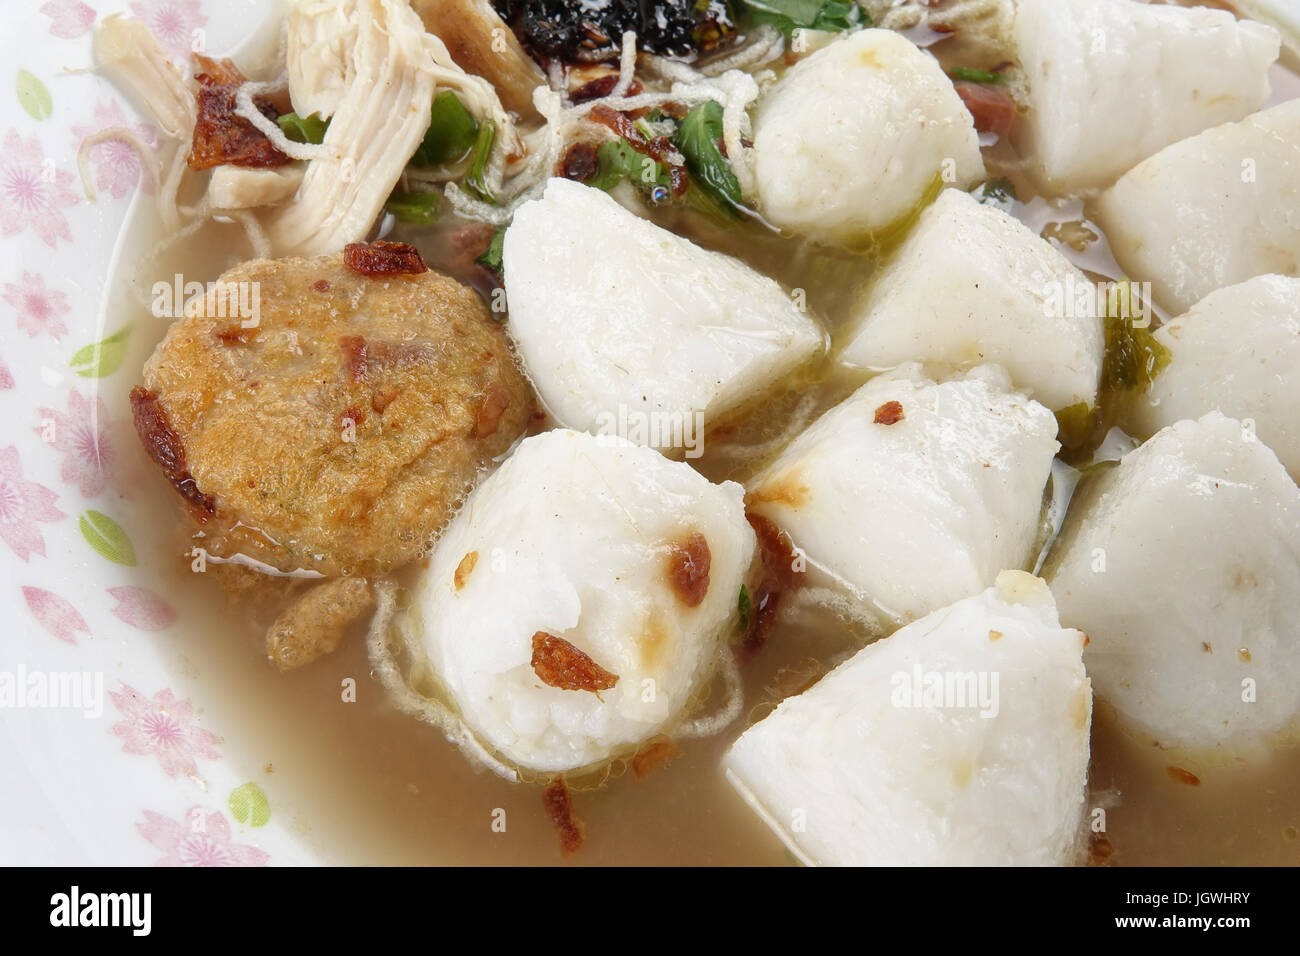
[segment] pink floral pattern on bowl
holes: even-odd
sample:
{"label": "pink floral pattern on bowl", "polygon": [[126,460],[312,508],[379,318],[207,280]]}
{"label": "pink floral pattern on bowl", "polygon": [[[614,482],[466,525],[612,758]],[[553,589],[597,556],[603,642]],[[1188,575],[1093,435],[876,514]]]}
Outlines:
{"label": "pink floral pattern on bowl", "polygon": [[66,335],[68,331],[65,321],[70,309],[65,293],[47,287],[44,278],[37,273],[23,271],[21,281],[0,284],[0,298],[15,310],[17,327],[32,338],[44,333],[57,339]]}
{"label": "pink floral pattern on bowl", "polygon": [[22,561],[27,562],[32,555],[45,556],[46,549],[44,536],[38,525],[61,520],[66,515],[53,505],[58,497],[56,493],[43,485],[25,479],[17,448],[10,446],[0,450],[0,538]]}
{"label": "pink floral pattern on bowl", "polygon": [[32,614],[45,630],[59,640],[75,644],[78,634],[88,634],[90,629],[81,615],[70,602],[48,590],[29,586],[22,589],[24,600]]}
{"label": "pink floral pattern on bowl", "polygon": [[72,188],[74,177],[72,173],[58,167],[52,158],[47,162],[40,139],[34,135],[23,138],[16,129],[8,129],[0,146],[0,236],[9,238],[31,228],[47,246],[54,247],[61,241],[72,242],[72,236],[68,221],[62,210],[77,204],[80,200]]}
{"label": "pink floral pattern on bowl", "polygon": [[43,440],[61,455],[60,478],[65,484],[76,487],[84,498],[95,498],[115,479],[116,451],[108,436],[109,420],[105,404],[100,397],[88,398],[73,389],[68,394],[66,413],[52,408],[38,408],[39,421],[36,430]]}
{"label": "pink floral pattern on bowl", "polygon": [[269,858],[268,854],[254,846],[234,842],[228,822],[220,812],[205,813],[200,806],[193,806],[185,813],[184,818],[189,823],[182,823],[150,810],[143,811],[145,822],[136,824],[138,831],[151,844],[165,854],[154,865],[162,867],[202,867],[265,866]]}
{"label": "pink floral pattern on bowl", "polygon": [[[154,189],[151,158],[136,149],[159,149],[162,136],[118,91],[91,69],[94,24],[116,14],[144,21],[178,62],[213,43],[213,55],[228,55],[257,18],[269,17],[272,0],[223,4],[195,0],[38,0],[17,13],[0,41],[0,69],[9,71],[0,91],[0,605],[13,623],[0,632],[0,669],[101,675],[106,685],[101,716],[69,722],[55,710],[0,711],[0,764],[6,772],[2,804],[13,824],[0,834],[5,862],[82,864],[259,865],[315,856],[280,820],[287,820],[249,777],[272,756],[244,735],[241,754],[229,753],[222,737],[233,712],[205,714],[216,693],[179,639],[192,612],[174,593],[164,565],[178,559],[149,539],[149,495],[133,493],[149,465],[135,442],[126,395],[156,330],[136,301],[115,301],[107,284],[120,232]],[[116,128],[126,129],[138,143],[109,137],[84,149],[84,185],[77,156],[89,138]],[[226,813],[212,800],[231,794]]]}
{"label": "pink floral pattern on bowl", "polygon": [[[94,188],[115,199],[125,196],[139,184],[147,194],[152,194],[154,187],[152,179],[147,176],[141,184],[142,167],[140,157],[132,146],[124,140],[110,139],[91,146],[87,151],[87,159],[91,169]],[[158,134],[150,124],[129,122],[121,103],[111,99],[101,99],[95,105],[92,120],[86,124],[72,125],[72,132],[76,140],[76,149],[80,150],[86,139],[93,135],[112,129],[126,129],[151,148],[157,149],[159,142]]]}
{"label": "pink floral pattern on bowl", "polygon": [[222,742],[220,738],[199,726],[190,701],[177,699],[170,689],[161,690],[149,699],[130,686],[123,683],[121,692],[110,692],[109,697],[125,719],[111,727],[111,733],[123,739],[123,751],[131,754],[154,755],[168,777],[185,776],[199,778],[196,758],[217,759],[221,756],[215,746]]}
{"label": "pink floral pattern on bowl", "polygon": [[89,32],[96,18],[95,10],[79,0],[50,0],[40,7],[40,12],[51,19],[49,31],[53,36],[62,39],[75,39]]}

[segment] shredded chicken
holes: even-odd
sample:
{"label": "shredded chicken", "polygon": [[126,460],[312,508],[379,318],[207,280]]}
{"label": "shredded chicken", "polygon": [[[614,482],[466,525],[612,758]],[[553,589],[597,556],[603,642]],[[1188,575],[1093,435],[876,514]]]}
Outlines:
{"label": "shredded chicken", "polygon": [[208,187],[208,198],[214,208],[226,210],[248,209],[274,205],[293,195],[302,181],[304,170],[301,166],[293,165],[269,169],[243,168],[224,164],[213,169]]}
{"label": "shredded chicken", "polygon": [[[96,32],[94,53],[96,65],[152,117],[166,137],[157,160],[147,163],[159,185],[155,196],[160,219],[168,232],[181,228],[181,212],[177,206],[177,196],[183,175],[197,113],[196,87],[193,81],[176,67],[142,21],[124,19],[116,15],[107,17]],[[114,129],[112,137],[131,142],[132,132]],[[83,151],[89,148],[89,140],[81,146]],[[87,195],[93,197],[93,190],[88,190]]]}
{"label": "shredded chicken", "polygon": [[197,113],[194,85],[172,62],[143,21],[123,19],[118,15],[106,17],[95,36],[95,62],[113,82],[134,96],[153,118],[168,137],[187,143],[192,133]]}
{"label": "shredded chicken", "polygon": [[[295,201],[270,217],[267,230],[277,254],[324,255],[366,236],[428,128],[429,105],[439,87],[455,90],[470,113],[496,123],[497,140],[488,169],[489,185],[501,186],[506,158],[524,151],[513,124],[487,80],[467,74],[455,64],[442,41],[425,31],[420,19],[403,0],[307,0],[296,7],[289,21],[288,85],[295,109],[332,117],[319,155],[311,159]],[[255,109],[246,117],[256,124]]]}

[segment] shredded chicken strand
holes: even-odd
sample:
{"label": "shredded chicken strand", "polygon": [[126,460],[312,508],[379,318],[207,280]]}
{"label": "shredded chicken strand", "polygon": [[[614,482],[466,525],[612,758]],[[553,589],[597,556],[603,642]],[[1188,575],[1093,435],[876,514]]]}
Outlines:
{"label": "shredded chicken strand", "polygon": [[102,130],[83,139],[79,146],[77,154],[77,164],[80,177],[87,199],[92,202],[97,198],[89,165],[89,153],[94,146],[107,142],[121,142],[129,146],[136,154],[146,181],[146,188],[154,190],[158,187],[161,175],[161,164],[154,150],[134,132],[126,127],[114,126]]}
{"label": "shredded chicken strand", "polygon": [[269,119],[255,106],[254,97],[278,93],[288,89],[287,74],[282,74],[277,79],[269,81],[249,81],[242,84],[236,92],[234,114],[249,122],[271,142],[273,146],[292,159],[308,161],[328,156],[328,151],[323,145],[297,142],[289,139],[277,122]]}

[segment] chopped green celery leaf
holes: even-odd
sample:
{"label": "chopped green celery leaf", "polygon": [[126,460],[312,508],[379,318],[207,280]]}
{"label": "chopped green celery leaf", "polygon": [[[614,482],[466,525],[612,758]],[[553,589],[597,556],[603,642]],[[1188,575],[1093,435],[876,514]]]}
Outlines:
{"label": "chopped green celery leaf", "polygon": [[605,190],[611,189],[624,179],[641,189],[650,190],[657,186],[671,187],[669,171],[652,158],[637,151],[624,139],[604,142],[597,151],[598,169],[596,175],[586,184]]}
{"label": "chopped green celery leaf", "polygon": [[971,82],[990,85],[1000,85],[1006,83],[1006,77],[1002,74],[997,72],[980,70],[966,67],[956,67],[949,72],[949,76],[954,80]]}
{"label": "chopped green celery leaf", "polygon": [[503,266],[502,261],[503,244],[506,230],[506,226],[500,226],[496,230],[486,251],[476,259],[477,263],[497,272],[501,272]]}
{"label": "chopped green celery leaf", "polygon": [[1054,413],[1058,423],[1058,440],[1065,449],[1082,448],[1090,442],[1099,418],[1098,410],[1085,402],[1080,402],[1058,410]]}
{"label": "chopped green celery leaf", "polygon": [[751,22],[772,24],[788,36],[796,29],[805,28],[833,32],[846,30],[856,25],[870,26],[870,19],[857,4],[848,0],[739,0],[741,9],[748,13]]}
{"label": "chopped green celery leaf", "polygon": [[1140,303],[1128,279],[1124,279],[1118,285],[1118,295],[1107,296],[1105,325],[1106,349],[1102,378],[1102,389],[1127,389],[1146,388],[1170,360],[1170,351],[1155,338],[1146,320],[1139,324],[1133,321],[1139,317]]}
{"label": "chopped green celery leaf", "polygon": [[1125,279],[1118,283],[1115,294],[1106,296],[1104,314],[1105,348],[1097,407],[1091,407],[1082,402],[1057,411],[1060,441],[1064,448],[1063,458],[1072,463],[1085,461],[1101,443],[1111,428],[1122,420],[1129,404],[1169,363],[1171,355],[1168,349],[1155,338],[1145,321],[1135,322],[1142,314],[1142,306],[1129,281]]}
{"label": "chopped green celery leaf", "polygon": [[496,202],[487,185],[485,177],[486,166],[495,140],[496,128],[494,121],[485,119],[479,126],[477,136],[474,142],[469,169],[462,182],[463,187],[475,198],[487,203],[495,204]]}
{"label": "chopped green celery leaf", "polygon": [[479,130],[479,126],[454,92],[445,90],[435,96],[430,109],[430,123],[422,141],[411,159],[411,164],[420,167],[433,167],[459,159],[475,145]]}
{"label": "chopped green celery leaf", "polygon": [[719,103],[710,100],[696,106],[690,110],[672,140],[673,144],[684,156],[687,168],[701,186],[720,200],[724,208],[729,208],[734,216],[740,215],[733,209],[741,203],[740,186],[728,160],[723,154],[720,146],[723,110]]}
{"label": "chopped green celery leaf", "polygon": [[278,117],[277,122],[287,138],[293,142],[317,144],[322,143],[330,120],[321,120],[317,113],[302,118],[295,112],[289,112]]}
{"label": "chopped green celery leaf", "polygon": [[436,221],[442,194],[435,192],[416,192],[394,191],[386,202],[385,210],[402,222],[419,225],[429,225]]}

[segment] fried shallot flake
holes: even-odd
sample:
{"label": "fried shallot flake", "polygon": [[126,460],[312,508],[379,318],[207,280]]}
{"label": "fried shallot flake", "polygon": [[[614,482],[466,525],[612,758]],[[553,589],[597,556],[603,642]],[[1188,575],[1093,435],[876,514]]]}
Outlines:
{"label": "fried shallot flake", "polygon": [[905,416],[901,403],[895,400],[891,400],[878,407],[874,413],[874,424],[892,425],[902,420]]}
{"label": "fried shallot flake", "polygon": [[470,551],[464,555],[462,559],[458,564],[453,575],[454,586],[456,590],[462,589],[466,581],[476,566],[478,558],[478,551]]}
{"label": "fried shallot flake", "polygon": [[599,170],[598,150],[591,143],[579,142],[573,144],[569,147],[561,161],[559,172],[564,178],[581,182],[585,182],[595,176]]}
{"label": "fried shallot flake", "polygon": [[350,335],[339,338],[339,344],[344,356],[344,362],[349,381],[353,383],[359,382],[364,379],[368,367],[367,346],[364,338],[360,336]]}
{"label": "fried shallot flake", "polygon": [[785,592],[795,587],[802,579],[803,569],[790,538],[771,520],[748,510],[745,516],[756,534],[764,575],[752,599],[753,609],[744,640],[745,651],[752,654],[761,648],[773,624]]}
{"label": "fried shallot flake", "polygon": [[543,793],[543,804],[547,815],[559,836],[561,852],[566,858],[580,850],[584,842],[585,836],[584,827],[575,815],[571,796],[562,776],[558,776],[548,784]]}
{"label": "fried shallot flake", "polygon": [[566,690],[583,690],[595,693],[613,688],[617,683],[619,677],[596,664],[592,658],[569,642],[559,637],[539,630],[532,638],[532,650],[531,665],[538,677],[547,685]]}
{"label": "fried shallot flake", "polygon": [[[570,92],[569,97],[571,102],[575,105],[609,96],[621,77],[617,71],[612,71],[590,80]],[[624,95],[629,96],[636,96],[644,90],[639,81],[633,80]]]}
{"label": "fried shallot flake", "polygon": [[257,327],[244,327],[240,325],[234,325],[214,332],[218,340],[224,345],[228,346],[249,344],[261,330]]}
{"label": "fried shallot flake", "polygon": [[657,770],[666,765],[681,754],[680,750],[671,740],[662,739],[650,743],[641,749],[631,761],[632,768],[637,779],[642,780]]}
{"label": "fried shallot flake", "polygon": [[428,271],[427,267],[417,249],[408,243],[378,240],[368,243],[350,243],[344,247],[344,264],[355,272],[371,277],[421,274]]}
{"label": "fried shallot flake", "polygon": [[1190,786],[1200,786],[1200,780],[1198,776],[1180,767],[1170,765],[1166,769],[1169,776],[1175,781],[1182,784]]}
{"label": "fried shallot flake", "polygon": [[[276,148],[266,136],[248,121],[235,113],[237,91],[247,80],[229,60],[216,61],[202,56],[196,56],[202,71],[195,76],[199,86],[197,97],[198,108],[191,149],[187,162],[191,169],[201,170],[223,165],[258,168],[278,167],[292,162],[291,158]],[[263,97],[254,97],[253,101],[259,112],[271,120],[278,118],[278,112],[270,101]]]}
{"label": "fried shallot flake", "polygon": [[686,607],[699,607],[708,592],[711,555],[707,539],[697,530],[674,544],[669,554],[667,576],[676,596]]}
{"label": "fried shallot flake", "polygon": [[401,390],[391,386],[380,387],[372,396],[371,403],[372,409],[378,414],[382,415],[385,410],[397,397]]}

